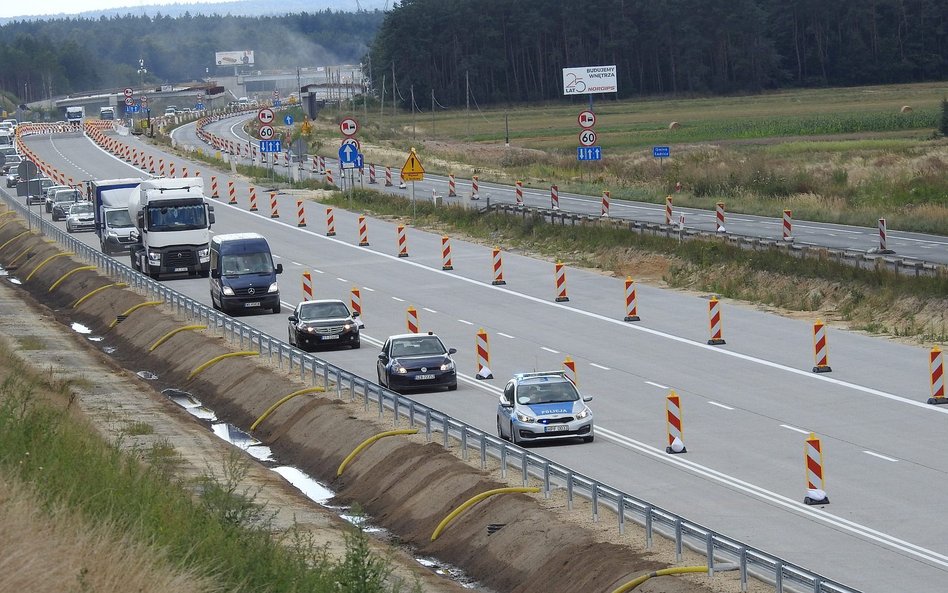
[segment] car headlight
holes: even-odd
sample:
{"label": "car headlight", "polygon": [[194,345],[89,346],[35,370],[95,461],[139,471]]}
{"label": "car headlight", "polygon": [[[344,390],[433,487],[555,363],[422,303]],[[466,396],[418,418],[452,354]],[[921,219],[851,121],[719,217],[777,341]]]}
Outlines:
{"label": "car headlight", "polygon": [[149,264],[155,265],[159,265],[161,261],[161,253],[156,251],[149,251],[148,256]]}
{"label": "car headlight", "polygon": [[576,416],[577,419],[583,419],[587,417],[591,414],[591,410],[587,407],[584,407]]}
{"label": "car headlight", "polygon": [[316,327],[302,327],[300,328],[309,333],[314,333],[318,330],[317,329]]}
{"label": "car headlight", "polygon": [[209,248],[198,249],[198,256],[203,258],[204,257],[208,257],[209,255]]}
{"label": "car headlight", "polygon": [[517,420],[524,423],[532,423],[536,422],[536,418],[523,413],[517,410],[516,415]]}
{"label": "car headlight", "polygon": [[274,293],[279,291],[277,282],[272,282],[268,289],[268,293]]}
{"label": "car headlight", "polygon": [[225,285],[222,289],[222,293],[225,295],[229,296],[233,296],[234,294],[234,290],[230,287]]}
{"label": "car headlight", "polygon": [[392,363],[392,371],[398,374],[403,374],[407,373],[407,369],[399,363],[397,361]]}
{"label": "car headlight", "polygon": [[444,363],[440,366],[440,370],[445,371],[447,371],[454,370],[455,366],[454,362],[450,360]]}

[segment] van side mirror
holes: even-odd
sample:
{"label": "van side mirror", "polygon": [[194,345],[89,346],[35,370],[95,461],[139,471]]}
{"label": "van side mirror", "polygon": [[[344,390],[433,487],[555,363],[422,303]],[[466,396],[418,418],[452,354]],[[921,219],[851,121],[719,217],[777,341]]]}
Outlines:
{"label": "van side mirror", "polygon": [[217,279],[221,278],[221,274],[220,270],[216,269],[212,269],[211,272],[211,277]]}
{"label": "van side mirror", "polygon": [[275,273],[278,274],[282,274],[283,272],[283,267],[281,263],[278,263],[276,266]]}
{"label": "van side mirror", "polygon": [[215,215],[213,211],[209,211],[209,227],[215,223],[216,222]]}

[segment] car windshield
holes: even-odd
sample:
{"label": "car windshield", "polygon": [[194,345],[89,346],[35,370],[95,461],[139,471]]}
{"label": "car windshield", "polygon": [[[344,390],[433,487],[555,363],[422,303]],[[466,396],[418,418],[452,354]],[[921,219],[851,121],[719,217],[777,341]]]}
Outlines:
{"label": "car windshield", "polygon": [[148,230],[157,232],[202,229],[207,227],[205,208],[203,204],[154,207],[148,208]]}
{"label": "car windshield", "polygon": [[73,202],[78,200],[78,192],[74,191],[62,191],[56,193],[53,198],[55,202]]}
{"label": "car windshield", "polygon": [[299,320],[306,321],[324,319],[337,319],[349,317],[349,311],[343,302],[326,302],[322,303],[314,302],[301,305],[299,313]]}
{"label": "car windshield", "polygon": [[128,210],[115,210],[106,212],[106,219],[109,227],[116,228],[127,228],[133,226]]}
{"label": "car windshield", "polygon": [[441,355],[447,353],[439,338],[432,336],[420,336],[393,340],[391,347],[391,356],[394,358],[400,357],[429,356]]}
{"label": "car windshield", "polygon": [[521,404],[540,404],[577,401],[580,397],[576,389],[569,381],[558,380],[554,381],[533,382],[525,384],[520,384],[517,391],[517,401]]}
{"label": "car windshield", "polygon": [[93,214],[93,208],[91,204],[86,203],[82,203],[73,205],[69,210],[69,214],[71,215],[80,214],[78,215],[87,214]]}
{"label": "car windshield", "polygon": [[273,270],[272,262],[269,253],[260,252],[258,253],[253,253],[225,255],[221,257],[222,274],[227,275],[256,274],[271,274]]}

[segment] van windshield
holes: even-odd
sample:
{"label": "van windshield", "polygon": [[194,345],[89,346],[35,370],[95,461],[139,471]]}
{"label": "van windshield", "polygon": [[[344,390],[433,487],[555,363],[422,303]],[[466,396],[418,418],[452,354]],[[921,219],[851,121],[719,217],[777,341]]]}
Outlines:
{"label": "van windshield", "polygon": [[264,274],[273,274],[273,266],[269,253],[261,252],[259,253],[250,253],[227,255],[221,256],[221,267],[223,275]]}
{"label": "van windshield", "polygon": [[128,210],[115,210],[106,212],[106,218],[108,226],[112,228],[127,228],[133,226]]}

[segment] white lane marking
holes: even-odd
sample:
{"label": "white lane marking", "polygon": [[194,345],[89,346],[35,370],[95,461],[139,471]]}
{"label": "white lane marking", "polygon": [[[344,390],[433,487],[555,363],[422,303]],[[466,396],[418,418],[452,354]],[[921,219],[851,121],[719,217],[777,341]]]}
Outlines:
{"label": "white lane marking", "polygon": [[403,299],[396,297],[392,296],[391,298],[396,301],[401,302],[405,302],[404,299]]}
{"label": "white lane marking", "polygon": [[661,384],[650,381],[645,381],[646,384],[654,386],[661,389],[667,389],[670,387]]}
{"label": "white lane marking", "polygon": [[463,319],[458,319],[459,322],[463,324],[470,325],[475,325],[471,322]]}
{"label": "white lane marking", "polygon": [[929,247],[933,245],[938,246],[946,245],[946,241],[936,241],[903,237],[889,233],[887,237],[891,240],[916,242],[921,243],[926,243],[931,244],[926,247]]}
{"label": "white lane marking", "polygon": [[737,478],[677,456],[668,455],[664,449],[659,449],[634,440],[597,425],[595,432],[605,438],[689,471],[772,503],[783,508],[834,527],[838,529],[879,543],[893,549],[902,551],[927,563],[948,567],[948,556],[942,554],[869,527],[832,514],[821,508],[815,509],[798,501],[765,489]]}
{"label": "white lane marking", "polygon": [[369,292],[374,292],[375,290],[369,287],[365,286],[361,288]]}
{"label": "white lane marking", "polygon": [[[873,234],[873,229],[866,229],[866,231],[854,231],[832,227],[828,227],[837,232],[852,234]],[[811,229],[823,232],[827,232],[827,228],[809,225],[799,224],[794,221],[793,228]],[[782,225],[782,220],[775,220],[766,222],[769,224],[778,224]]]}
{"label": "white lane marking", "polygon": [[497,335],[511,339],[514,339],[514,336],[501,332],[497,332]]}
{"label": "white lane marking", "polygon": [[317,269],[312,270],[316,273],[320,274],[324,274],[325,272],[321,270]]}
{"label": "white lane marking", "polygon": [[559,351],[543,346],[542,345],[541,349],[554,354],[559,354]]}
{"label": "white lane marking", "polygon": [[711,405],[715,406],[728,410],[734,410],[734,408],[717,402],[711,401],[706,402]]}
{"label": "white lane marking", "polygon": [[425,307],[423,307],[423,310],[431,313],[436,314],[437,312],[438,311]]}
{"label": "white lane marking", "polygon": [[605,371],[611,370],[610,368],[596,363],[590,363],[590,367],[591,366],[598,368],[602,370],[607,370]]}
{"label": "white lane marking", "polygon": [[805,430],[788,425],[784,424],[781,424],[780,427],[793,431],[803,434],[808,435],[810,434],[810,431]]}
{"label": "white lane marking", "polygon": [[337,280],[342,282],[346,282],[347,284],[348,280],[347,279],[339,277],[336,277]]}
{"label": "white lane marking", "polygon": [[874,451],[865,450],[864,453],[887,461],[893,462],[897,462],[897,459],[873,452]]}
{"label": "white lane marking", "polygon": [[304,265],[300,263],[295,261],[291,261],[291,264],[297,266],[301,266]]}
{"label": "white lane marking", "polygon": [[277,259],[282,259],[282,256],[274,254],[273,253],[273,257]]}

